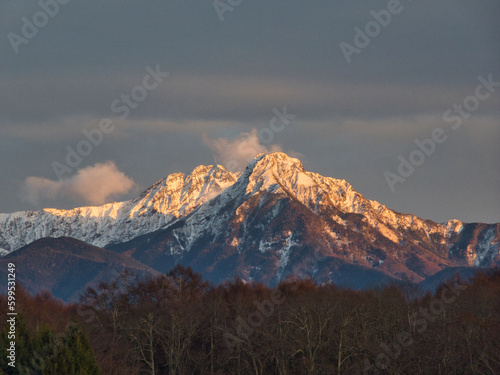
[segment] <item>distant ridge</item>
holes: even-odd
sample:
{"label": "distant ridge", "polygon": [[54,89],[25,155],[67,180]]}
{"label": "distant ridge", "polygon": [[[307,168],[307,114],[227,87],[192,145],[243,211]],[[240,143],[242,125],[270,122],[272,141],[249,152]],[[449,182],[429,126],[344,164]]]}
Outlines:
{"label": "distant ridge", "polygon": [[128,270],[140,276],[155,275],[157,271],[129,257],[104,249],[93,246],[72,238],[63,237],[61,238],[46,238],[35,241],[19,250],[0,259],[0,274],[7,281],[7,265],[11,262],[16,265],[17,281],[22,283],[27,290],[34,294],[39,292],[48,291],[55,296],[63,300],[77,302],[79,298],[79,293],[83,291],[89,286],[95,286],[101,281],[115,280],[123,271]]}

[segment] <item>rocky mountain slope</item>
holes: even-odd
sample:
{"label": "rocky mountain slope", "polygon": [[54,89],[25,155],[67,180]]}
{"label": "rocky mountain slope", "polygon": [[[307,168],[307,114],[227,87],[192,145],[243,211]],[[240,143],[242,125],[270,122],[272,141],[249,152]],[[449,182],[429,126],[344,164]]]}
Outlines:
{"label": "rocky mountain slope", "polygon": [[499,263],[500,224],[468,224],[455,220],[442,224],[420,219],[414,215],[397,213],[376,202],[365,198],[344,181],[305,171],[301,162],[282,153],[271,153],[257,156],[240,176],[232,174],[220,166],[199,166],[190,174],[173,174],[155,184],[134,200],[97,207],[79,208],[71,211],[47,210],[0,215],[0,246],[10,252],[39,238],[70,236],[97,246],[103,246],[164,272],[178,263],[191,266],[213,281],[227,280],[235,276],[273,284],[292,274],[303,276],[309,275],[321,282],[347,283],[356,280],[360,286],[389,279],[408,279],[418,282],[447,267],[466,266],[488,267]]}
{"label": "rocky mountain slope", "polygon": [[[454,220],[444,224],[423,220],[415,216],[397,213],[374,201],[367,200],[346,182],[305,171],[300,161],[281,153],[258,156],[246,169],[236,182],[216,197],[161,230],[112,247],[116,251],[126,252],[146,264],[155,264],[157,269],[165,271],[178,262],[188,265],[217,281],[236,276],[272,283],[278,282],[288,275],[300,273],[309,275],[322,282],[332,281],[339,282],[338,268],[347,265],[356,266],[360,270],[370,269],[395,279],[406,278],[418,282],[448,266],[488,266],[499,260],[500,225],[466,224]],[[314,266],[300,266],[305,259]]]}

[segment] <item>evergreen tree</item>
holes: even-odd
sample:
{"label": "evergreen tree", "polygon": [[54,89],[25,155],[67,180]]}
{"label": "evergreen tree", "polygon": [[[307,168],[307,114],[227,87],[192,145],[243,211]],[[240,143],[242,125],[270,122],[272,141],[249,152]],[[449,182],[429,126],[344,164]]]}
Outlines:
{"label": "evergreen tree", "polygon": [[81,375],[97,375],[100,373],[95,355],[91,347],[87,336],[78,324],[74,323],[67,328],[65,337],[62,341],[62,346],[57,355],[44,369],[42,375],[58,375],[62,374]]}
{"label": "evergreen tree", "polygon": [[18,314],[16,325],[16,340],[10,340],[8,336],[9,326],[4,327],[0,335],[0,347],[3,353],[10,345],[10,341],[15,341],[16,353],[15,367],[10,366],[6,355],[0,356],[0,375],[29,375],[33,374],[48,375],[99,375],[100,373],[95,355],[90,345],[88,338],[79,325],[75,323],[70,325],[62,337],[57,337],[52,330],[47,327],[40,328],[34,333],[30,334],[22,314]]}

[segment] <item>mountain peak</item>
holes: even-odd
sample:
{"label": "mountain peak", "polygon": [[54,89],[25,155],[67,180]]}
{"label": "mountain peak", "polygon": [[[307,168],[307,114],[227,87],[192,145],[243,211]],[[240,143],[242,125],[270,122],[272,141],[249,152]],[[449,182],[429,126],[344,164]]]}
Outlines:
{"label": "mountain peak", "polygon": [[274,166],[278,166],[282,168],[286,168],[290,169],[295,168],[301,171],[305,171],[302,162],[298,159],[289,156],[285,153],[281,152],[273,152],[271,153],[262,153],[256,156],[253,161],[249,165],[249,169],[254,169],[257,165],[261,168],[271,168]]}
{"label": "mountain peak", "polygon": [[188,175],[194,176],[199,175],[212,175],[219,171],[230,174],[224,167],[218,164],[216,165],[200,165],[194,168]]}
{"label": "mountain peak", "polygon": [[313,178],[313,174],[306,172],[300,160],[293,158],[282,152],[272,152],[274,153],[259,154],[254,160],[250,162],[241,178],[246,184],[246,194],[252,194],[266,190],[274,193],[279,192],[292,195],[308,189],[316,185],[316,181]]}

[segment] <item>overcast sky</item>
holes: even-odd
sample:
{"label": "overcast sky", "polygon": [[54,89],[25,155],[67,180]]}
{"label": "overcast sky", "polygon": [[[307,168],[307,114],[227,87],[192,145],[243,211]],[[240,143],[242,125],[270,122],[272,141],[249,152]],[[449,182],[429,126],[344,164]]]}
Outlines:
{"label": "overcast sky", "polygon": [[[228,167],[241,167],[252,151],[280,150],[300,157],[307,170],[349,181],[358,192],[397,211],[441,222],[454,218],[469,222],[500,222],[500,82],[500,2],[496,0],[468,1],[380,1],[226,0],[214,1],[179,0],[143,1],[99,0],[47,2],[46,11],[36,1],[6,0],[0,1],[0,213],[49,207],[64,208],[129,199],[169,173],[188,172],[198,165],[220,163]],[[80,143],[80,159],[67,159],[68,149],[76,150]],[[416,165],[397,172],[402,160],[412,160]],[[82,130],[95,135],[95,145],[88,143]],[[424,142],[427,152],[419,151],[418,141]],[[102,141],[96,135],[101,123]],[[441,143],[423,141],[433,137]]]}

